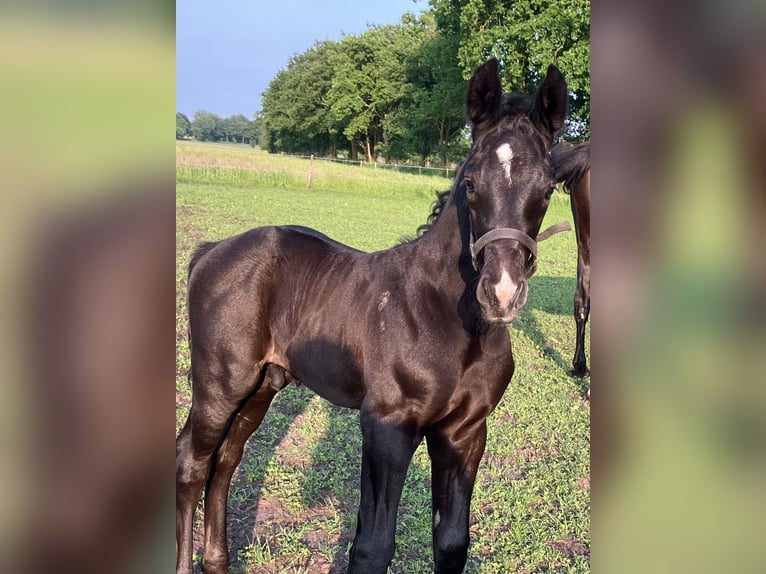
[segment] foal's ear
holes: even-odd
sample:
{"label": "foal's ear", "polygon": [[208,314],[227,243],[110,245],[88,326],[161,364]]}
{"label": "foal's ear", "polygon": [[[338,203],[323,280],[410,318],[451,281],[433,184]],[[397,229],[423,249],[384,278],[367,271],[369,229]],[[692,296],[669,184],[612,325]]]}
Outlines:
{"label": "foal's ear", "polygon": [[563,126],[568,97],[566,80],[556,66],[550,64],[546,76],[536,95],[535,104],[532,113],[532,119],[541,131],[547,135],[551,141],[556,132]]}
{"label": "foal's ear", "polygon": [[466,99],[468,117],[473,126],[473,132],[481,128],[483,124],[496,121],[499,114],[500,104],[502,92],[500,80],[498,74],[498,62],[497,58],[492,58],[475,71],[470,81]]}

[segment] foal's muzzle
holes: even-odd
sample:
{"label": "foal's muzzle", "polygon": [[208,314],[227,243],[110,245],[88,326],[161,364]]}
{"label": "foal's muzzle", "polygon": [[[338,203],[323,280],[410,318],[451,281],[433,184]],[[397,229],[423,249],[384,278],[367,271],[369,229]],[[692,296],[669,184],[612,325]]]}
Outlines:
{"label": "foal's muzzle", "polygon": [[538,235],[537,242],[522,231],[511,228],[496,228],[483,235],[475,242],[471,229],[469,246],[474,268],[479,271],[479,256],[490,243],[505,239],[515,240],[527,248],[529,254],[524,256],[523,262],[519,262],[519,256],[512,257],[513,261],[508,260],[502,263],[498,260],[485,262],[477,288],[476,295],[487,319],[492,322],[509,323],[514,319],[527,300],[527,279],[536,271],[537,243],[556,233],[571,229],[569,222],[562,222],[550,227]]}
{"label": "foal's muzzle", "polygon": [[476,292],[477,299],[482,308],[484,317],[490,322],[509,323],[514,319],[527,300],[528,285],[526,279],[520,271],[521,267],[517,257],[510,269],[493,261],[486,265],[477,285]]}

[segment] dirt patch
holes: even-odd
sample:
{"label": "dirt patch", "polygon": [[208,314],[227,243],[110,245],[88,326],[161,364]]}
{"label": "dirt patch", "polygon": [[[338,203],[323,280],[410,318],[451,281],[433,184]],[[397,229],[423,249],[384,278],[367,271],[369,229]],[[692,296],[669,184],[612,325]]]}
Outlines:
{"label": "dirt patch", "polygon": [[570,539],[564,539],[555,541],[549,543],[549,546],[558,551],[567,558],[571,559],[577,556],[587,556],[589,559],[590,552],[588,546],[576,540]]}
{"label": "dirt patch", "polygon": [[518,447],[513,450],[513,454],[520,459],[523,463],[527,464],[532,463],[536,463],[544,460],[544,458],[538,449],[530,445],[526,445],[522,447]]}
{"label": "dirt patch", "polygon": [[176,392],[176,409],[182,408],[189,409],[191,406],[191,397],[189,393]]}
{"label": "dirt patch", "polygon": [[578,479],[576,483],[576,489],[581,490],[588,492],[590,491],[590,476],[583,476]]}

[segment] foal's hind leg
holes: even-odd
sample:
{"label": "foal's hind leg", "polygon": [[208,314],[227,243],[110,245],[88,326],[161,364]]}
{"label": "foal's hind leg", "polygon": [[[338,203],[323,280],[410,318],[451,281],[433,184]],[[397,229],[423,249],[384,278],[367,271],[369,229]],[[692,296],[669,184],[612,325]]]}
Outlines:
{"label": "foal's hind leg", "polygon": [[576,324],[576,347],[573,359],[573,374],[577,376],[588,376],[589,374],[585,350],[586,325],[589,317],[590,305],[589,287],[590,281],[590,265],[585,265],[579,262],[578,267],[578,283],[574,298],[574,316]]}
{"label": "foal's hind leg", "polygon": [[229,567],[227,524],[227,506],[230,483],[234,472],[241,460],[246,441],[258,427],[262,421],[276,393],[287,383],[285,371],[276,365],[269,365],[263,383],[257,392],[252,396],[235,417],[224,441],[218,450],[213,473],[207,485],[205,500],[205,532],[203,558],[203,568],[206,574],[227,574]]}
{"label": "foal's hind leg", "polygon": [[236,372],[243,373],[238,377],[233,375],[234,369],[229,367],[225,384],[215,376],[208,374],[212,371],[199,368],[200,360],[193,367],[193,381],[194,387],[193,402],[188,418],[176,442],[176,527],[177,557],[176,574],[192,574],[193,518],[195,509],[208,476],[212,455],[222,438],[227,424],[240,404],[257,384],[257,373],[261,370],[252,368],[246,371],[237,368]]}

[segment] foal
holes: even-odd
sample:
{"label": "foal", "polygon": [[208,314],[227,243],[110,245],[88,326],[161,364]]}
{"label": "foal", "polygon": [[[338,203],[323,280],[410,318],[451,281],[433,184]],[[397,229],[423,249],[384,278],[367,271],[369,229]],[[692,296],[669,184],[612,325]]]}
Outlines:
{"label": "foal", "polygon": [[562,126],[567,99],[566,82],[552,65],[533,100],[502,94],[496,59],[475,70],[467,94],[467,115],[472,124],[473,145],[457,176],[445,205],[427,232],[411,242],[377,253],[364,253],[342,245],[313,230],[295,226],[258,228],[225,240],[200,246],[190,262],[188,300],[192,368],[193,402],[186,424],[177,439],[177,574],[192,573],[192,518],[203,487],[207,483],[203,567],[208,574],[227,573],[226,502],[230,478],[242,455],[244,442],[260,423],[277,391],[294,377],[332,403],[359,410],[363,442],[360,503],[356,533],[349,557],[348,573],[384,574],[393,556],[396,514],[404,480],[414,451],[425,437],[432,464],[433,549],[436,573],[462,573],[469,543],[469,505],[487,433],[486,419],[500,399],[514,371],[508,327],[527,300],[527,280],[535,269],[538,233],[556,182],[550,154],[553,135]]}

